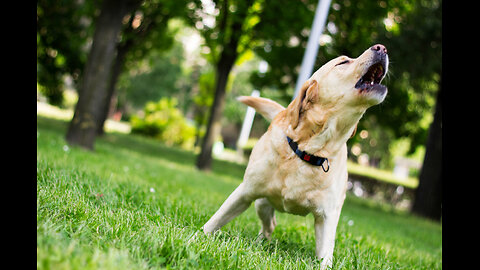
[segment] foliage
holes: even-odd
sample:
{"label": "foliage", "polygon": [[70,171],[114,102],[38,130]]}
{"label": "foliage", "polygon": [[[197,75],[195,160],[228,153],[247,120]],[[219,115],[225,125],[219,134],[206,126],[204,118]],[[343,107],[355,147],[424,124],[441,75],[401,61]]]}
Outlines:
{"label": "foliage", "polygon": [[[206,48],[203,55],[208,61],[214,65],[218,64],[221,60],[222,54],[225,50],[235,50],[233,53],[240,56],[249,49],[249,43],[254,41],[251,32],[252,27],[260,20],[259,15],[263,8],[262,1],[226,1],[228,0],[207,2],[207,1],[194,0],[187,4],[187,8],[185,20],[189,24],[197,29],[204,39],[205,43],[203,44]],[[229,48],[228,45],[235,45],[235,48]],[[233,52],[227,52],[228,55]]]}
{"label": "foliage", "polygon": [[61,105],[63,101],[63,75],[72,75],[74,83],[77,83],[81,76],[83,68],[87,58],[88,39],[92,36],[93,32],[92,22],[96,13],[98,8],[95,2],[88,0],[83,2],[75,1],[43,0],[37,1],[37,81],[41,86],[42,92],[47,98],[49,102],[55,105]]}
{"label": "foliage", "polygon": [[145,105],[142,117],[135,115],[131,117],[131,129],[133,133],[135,133],[153,137],[169,145],[177,145],[189,149],[193,148],[195,138],[196,128],[190,123],[185,118],[182,113],[177,107],[178,103],[175,98],[162,98],[157,102],[149,102]]}
{"label": "foliage", "polygon": [[[284,1],[267,0],[263,3],[267,7],[265,12],[261,14],[261,20],[253,29],[254,34],[260,41],[251,46],[252,50],[262,59],[268,62],[269,67],[267,72],[263,73],[258,70],[252,74],[251,79],[252,83],[256,89],[272,88],[283,91],[290,87],[294,87],[303,55],[305,50],[314,16],[316,6],[318,2],[314,0],[304,1]],[[292,97],[283,92],[282,101],[289,103]]]}
{"label": "foliage", "polygon": [[119,49],[127,48],[128,52],[125,67],[127,71],[131,65],[144,58],[153,51],[161,52],[170,49],[173,44],[173,37],[176,33],[176,29],[169,28],[169,23],[170,19],[180,16],[184,13],[185,0],[172,1],[158,0],[146,0],[136,9],[131,12],[123,21],[122,37],[117,46]]}
{"label": "foliage", "polygon": [[181,83],[185,80],[181,65],[183,50],[180,44],[176,43],[170,51],[162,53],[152,53],[142,61],[138,61],[130,67],[130,71],[126,72],[120,77],[119,86],[119,93],[123,103],[127,103],[135,109],[144,107],[147,101],[158,100],[164,97],[174,97],[183,102],[188,96],[188,87],[181,87]]}
{"label": "foliage", "polygon": [[[246,111],[246,106],[236,100],[236,97],[243,95],[250,95],[253,88],[249,80],[249,76],[254,64],[256,64],[258,60],[256,61],[248,61],[239,66],[236,66],[232,71],[229,77],[229,80],[226,86],[226,96],[225,107],[222,118],[223,118],[223,123],[241,125]],[[208,118],[208,109],[213,103],[215,80],[215,73],[211,68],[206,67],[200,76],[198,82],[199,91],[193,98],[194,102],[197,107],[197,112],[194,117],[197,124],[200,126],[206,125]]]}
{"label": "foliage", "polygon": [[[277,226],[270,242],[255,241],[260,227],[253,205],[244,213],[228,224],[215,236],[206,237],[201,233],[200,228],[241,181],[245,166],[215,160],[211,172],[205,173],[194,169],[195,158],[193,153],[165,146],[152,139],[140,136],[108,133],[97,141],[97,151],[93,153],[76,147],[68,148],[63,137],[67,123],[38,117],[37,122],[36,238],[37,269],[44,269],[230,269],[318,269],[319,261],[315,259],[313,216],[302,217],[276,212]],[[373,202],[347,196],[339,221],[332,269],[442,269],[442,225],[401,212],[384,209]]]}
{"label": "foliage", "polygon": [[195,114],[194,119],[198,126],[206,126],[208,119],[208,109],[212,106],[213,102],[215,83],[215,74],[212,70],[207,68],[207,70],[203,72],[200,76],[198,80],[198,91],[194,97],[193,96],[193,101],[195,105],[196,109],[196,113]]}
{"label": "foliage", "polygon": [[[180,16],[184,13],[185,1],[183,0],[174,1],[156,0],[146,0],[136,9],[131,12],[123,21],[123,26],[120,40],[117,45],[117,51],[126,51],[125,56],[124,63],[122,63],[122,72],[135,71],[142,68],[143,61],[148,61],[150,66],[155,65],[152,61],[167,61],[160,58],[166,57],[171,63],[170,68],[179,69],[182,51],[174,40],[174,35],[180,30],[175,27],[171,27],[170,21],[175,18]],[[162,53],[173,49],[173,53],[165,55]],[[167,73],[168,69],[157,71]],[[138,102],[134,99],[133,103],[138,106]]]}
{"label": "foliage", "polygon": [[254,88],[249,79],[252,70],[254,70],[258,64],[259,59],[257,57],[256,59],[245,61],[242,65],[236,66],[231,75],[231,83],[227,89],[225,109],[224,112],[224,123],[227,122],[230,124],[235,124],[241,126],[243,122],[246,112],[247,106],[236,99],[239,96],[250,96]]}

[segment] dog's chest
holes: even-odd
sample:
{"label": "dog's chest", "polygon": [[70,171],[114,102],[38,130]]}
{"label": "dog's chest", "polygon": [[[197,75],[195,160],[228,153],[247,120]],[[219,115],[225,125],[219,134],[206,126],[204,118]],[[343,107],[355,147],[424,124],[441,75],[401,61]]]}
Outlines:
{"label": "dog's chest", "polygon": [[278,211],[287,212],[293,214],[304,216],[311,212],[317,212],[322,210],[328,203],[326,200],[332,199],[330,195],[332,192],[328,179],[320,177],[314,173],[305,173],[300,175],[296,172],[292,174],[292,173],[286,175],[282,173],[282,169],[279,169],[277,175],[273,177],[277,178],[275,182],[279,184],[274,192],[272,192],[268,199]]}

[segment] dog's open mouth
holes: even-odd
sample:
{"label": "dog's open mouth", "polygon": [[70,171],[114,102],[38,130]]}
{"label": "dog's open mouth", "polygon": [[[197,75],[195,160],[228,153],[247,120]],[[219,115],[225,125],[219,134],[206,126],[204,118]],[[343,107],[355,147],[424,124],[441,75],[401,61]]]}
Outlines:
{"label": "dog's open mouth", "polygon": [[370,66],[367,71],[359,80],[355,85],[355,88],[359,89],[361,91],[359,92],[375,90],[382,91],[386,90],[385,86],[380,84],[380,83],[383,78],[385,74],[385,63],[384,61],[380,61]]}

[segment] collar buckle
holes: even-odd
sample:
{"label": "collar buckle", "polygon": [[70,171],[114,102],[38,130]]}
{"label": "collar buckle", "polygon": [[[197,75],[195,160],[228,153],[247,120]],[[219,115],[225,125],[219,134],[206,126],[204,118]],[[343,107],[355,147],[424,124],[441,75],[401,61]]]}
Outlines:
{"label": "collar buckle", "polygon": [[323,161],[321,165],[322,168],[325,173],[329,171],[330,167],[328,159],[329,158],[325,158],[325,160],[328,166],[327,169],[325,169],[324,165]]}

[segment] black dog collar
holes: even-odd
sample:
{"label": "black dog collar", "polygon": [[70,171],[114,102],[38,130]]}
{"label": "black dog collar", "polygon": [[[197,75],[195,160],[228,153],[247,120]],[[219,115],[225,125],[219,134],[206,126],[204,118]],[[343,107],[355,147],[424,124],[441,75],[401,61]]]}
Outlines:
{"label": "black dog collar", "polygon": [[[291,138],[287,136],[287,139],[288,143],[297,156],[304,161],[309,163],[315,166],[321,166],[324,171],[324,172],[328,172],[330,167],[329,165],[328,158],[320,157],[313,155],[307,153],[298,149],[298,144],[291,139]],[[326,160],[328,168],[326,170],[323,164]]]}

